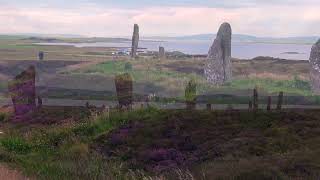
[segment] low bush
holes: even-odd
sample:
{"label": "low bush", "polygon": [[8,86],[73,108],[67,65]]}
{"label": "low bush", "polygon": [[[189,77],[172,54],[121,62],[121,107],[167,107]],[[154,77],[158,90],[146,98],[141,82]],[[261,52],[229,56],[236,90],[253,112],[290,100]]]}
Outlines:
{"label": "low bush", "polygon": [[33,147],[24,140],[20,138],[14,137],[10,138],[6,138],[1,140],[0,142],[1,146],[5,149],[10,152],[13,152],[19,154],[26,154],[30,152],[31,152],[32,148]]}

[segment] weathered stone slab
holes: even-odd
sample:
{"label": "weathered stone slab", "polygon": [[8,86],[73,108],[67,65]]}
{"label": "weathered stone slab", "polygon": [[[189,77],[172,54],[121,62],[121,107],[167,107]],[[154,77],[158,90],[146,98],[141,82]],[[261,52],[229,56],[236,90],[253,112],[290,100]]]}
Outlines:
{"label": "weathered stone slab", "polygon": [[226,23],[225,23],[221,25],[216,38],[213,43],[209,51],[205,68],[204,69],[204,73],[208,81],[214,84],[218,85],[222,84],[227,81],[231,80],[232,76],[231,54],[231,40],[232,32],[230,24]]}
{"label": "weathered stone slab", "polygon": [[42,51],[41,50],[38,54],[39,61],[40,60],[44,60],[44,52]]}
{"label": "weathered stone slab", "polygon": [[36,76],[35,68],[34,66],[30,66],[29,68],[20,74],[16,76],[14,80],[10,81],[8,85],[9,93],[12,99],[12,102],[14,107],[15,115],[18,116],[22,116],[26,114],[35,110],[36,108],[36,100],[35,79],[35,74]]}
{"label": "weathered stone slab", "polygon": [[133,85],[132,80],[133,82],[131,75],[127,73],[124,74],[116,76],[115,81],[117,96],[120,108],[125,108],[123,107],[129,108],[132,106],[133,100]]}
{"label": "weathered stone slab", "polygon": [[163,47],[159,47],[159,59],[166,59],[165,48]]}
{"label": "weathered stone slab", "polygon": [[136,58],[137,57],[137,53],[139,41],[139,26],[136,24],[134,24],[134,29],[132,39],[132,43],[131,56],[132,58]]}
{"label": "weathered stone slab", "polygon": [[309,61],[310,65],[310,78],[312,86],[313,91],[318,94],[320,94],[320,40],[315,44],[314,44],[311,50]]}

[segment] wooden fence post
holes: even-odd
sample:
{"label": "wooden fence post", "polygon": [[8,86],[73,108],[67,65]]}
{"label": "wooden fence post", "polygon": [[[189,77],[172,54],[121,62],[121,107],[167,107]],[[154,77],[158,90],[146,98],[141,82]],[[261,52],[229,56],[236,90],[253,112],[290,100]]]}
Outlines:
{"label": "wooden fence post", "polygon": [[254,110],[258,110],[258,92],[256,88],[254,89],[253,100],[253,108]]}
{"label": "wooden fence post", "polygon": [[272,100],[271,96],[268,96],[267,110],[267,111],[271,111],[271,108]]}
{"label": "wooden fence post", "polygon": [[252,110],[253,107],[252,102],[250,99],[249,104],[249,110]]}
{"label": "wooden fence post", "polygon": [[206,106],[208,111],[211,111],[212,109],[212,107],[210,103],[209,102]]}
{"label": "wooden fence post", "polygon": [[277,110],[281,110],[282,109],[283,101],[283,94],[284,96],[283,92],[280,92],[278,97]]}

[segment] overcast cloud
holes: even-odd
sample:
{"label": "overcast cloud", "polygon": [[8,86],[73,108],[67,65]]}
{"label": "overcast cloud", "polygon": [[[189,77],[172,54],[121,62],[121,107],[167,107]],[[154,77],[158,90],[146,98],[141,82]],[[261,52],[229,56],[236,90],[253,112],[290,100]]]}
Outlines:
{"label": "overcast cloud", "polygon": [[232,26],[233,32],[239,34],[245,34],[261,36],[275,36],[279,37],[296,36],[320,36],[320,15],[319,11],[320,5],[320,0],[254,0],[222,0],[218,1],[206,0],[201,1],[191,0],[184,0],[183,3],[176,0],[171,1],[167,0],[155,3],[153,0],[138,0],[134,1],[124,0],[120,1],[98,0],[80,0],[76,2],[71,2],[65,3],[61,0],[51,0],[47,1],[41,0],[24,1],[14,0],[9,1],[5,0],[0,0],[0,33],[35,33],[58,34],[76,34],[94,36],[129,36],[132,32],[133,23],[139,23],[142,35],[162,35],[166,36],[195,34],[206,33],[215,33],[221,23],[228,21]]}

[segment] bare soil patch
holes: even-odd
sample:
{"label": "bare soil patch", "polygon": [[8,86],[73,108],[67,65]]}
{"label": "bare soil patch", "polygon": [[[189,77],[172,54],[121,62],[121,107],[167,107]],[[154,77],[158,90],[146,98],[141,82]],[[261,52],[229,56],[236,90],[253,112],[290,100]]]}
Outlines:
{"label": "bare soil patch", "polygon": [[9,168],[5,166],[0,164],[0,179],[3,180],[28,180],[30,179],[24,176],[19,172],[16,170],[9,169]]}

